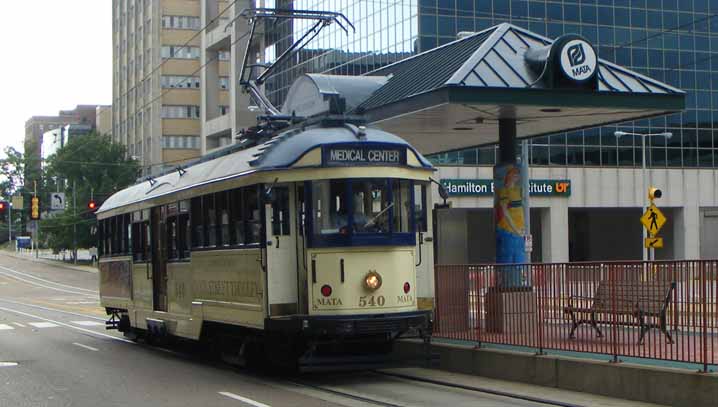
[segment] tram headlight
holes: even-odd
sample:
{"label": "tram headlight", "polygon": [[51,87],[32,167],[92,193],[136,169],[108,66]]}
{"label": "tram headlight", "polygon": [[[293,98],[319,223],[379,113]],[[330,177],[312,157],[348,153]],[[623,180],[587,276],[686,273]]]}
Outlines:
{"label": "tram headlight", "polygon": [[376,290],[380,288],[382,284],[382,277],[375,271],[371,271],[366,275],[365,280],[365,287],[371,290]]}

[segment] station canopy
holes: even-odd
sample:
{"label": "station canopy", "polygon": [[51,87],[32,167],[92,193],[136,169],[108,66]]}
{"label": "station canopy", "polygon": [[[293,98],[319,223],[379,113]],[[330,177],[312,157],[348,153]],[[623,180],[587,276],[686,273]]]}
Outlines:
{"label": "station canopy", "polygon": [[498,142],[498,119],[517,119],[517,138],[525,138],[658,116],[682,111],[685,106],[685,93],[678,89],[599,58],[591,44],[579,35],[568,35],[552,40],[516,26],[504,23],[481,32],[469,34],[458,40],[387,66],[367,74],[361,84],[373,83],[373,92],[369,93],[364,85],[361,104],[354,99],[348,109],[363,115],[382,129],[399,135],[424,154],[449,151]]}

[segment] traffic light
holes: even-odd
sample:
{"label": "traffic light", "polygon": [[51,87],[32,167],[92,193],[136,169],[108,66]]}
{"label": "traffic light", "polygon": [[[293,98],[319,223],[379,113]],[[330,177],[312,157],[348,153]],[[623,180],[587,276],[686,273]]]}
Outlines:
{"label": "traffic light", "polygon": [[31,205],[30,218],[33,220],[39,220],[40,218],[40,200],[38,197],[34,196],[31,199]]}
{"label": "traffic light", "polygon": [[659,189],[654,187],[650,187],[648,191],[648,194],[649,200],[653,201],[654,199],[661,198],[662,196],[662,191]]}
{"label": "traffic light", "polygon": [[0,215],[4,215],[5,213],[9,207],[9,203],[6,201],[0,201]]}
{"label": "traffic light", "polygon": [[87,207],[90,211],[94,212],[97,208],[97,205],[94,199],[90,199],[87,205]]}

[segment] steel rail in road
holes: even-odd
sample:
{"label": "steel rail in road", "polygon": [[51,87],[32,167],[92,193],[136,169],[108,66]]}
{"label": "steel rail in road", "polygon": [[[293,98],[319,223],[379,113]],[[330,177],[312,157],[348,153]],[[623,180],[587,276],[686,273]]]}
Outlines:
{"label": "steel rail in road", "polygon": [[288,380],[287,382],[296,386],[304,387],[319,391],[365,403],[387,407],[405,407],[404,405],[398,404],[394,404],[389,402],[378,400],[373,399],[366,397],[346,392],[304,382]]}
{"label": "steel rail in road", "polygon": [[460,389],[487,394],[531,402],[541,404],[562,407],[585,407],[585,406],[558,401],[545,399],[497,390],[465,385],[438,380],[419,377],[398,373],[394,373],[379,371],[373,371],[375,374],[398,378],[410,381],[413,381],[441,386]]}

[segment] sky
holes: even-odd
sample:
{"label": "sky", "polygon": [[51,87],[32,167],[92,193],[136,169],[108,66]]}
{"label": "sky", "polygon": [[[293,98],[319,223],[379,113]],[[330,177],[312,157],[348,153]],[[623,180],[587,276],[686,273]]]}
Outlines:
{"label": "sky", "polygon": [[0,148],[4,149],[9,144],[21,150],[24,137],[24,122],[33,115],[57,115],[59,111],[72,109],[79,104],[112,104],[112,0],[32,0],[2,1],[2,11],[0,15],[0,47],[3,51],[0,63],[0,77],[3,83],[0,101],[0,121],[5,129],[0,135]]}

